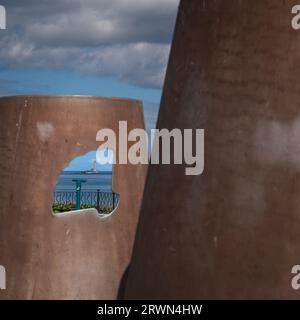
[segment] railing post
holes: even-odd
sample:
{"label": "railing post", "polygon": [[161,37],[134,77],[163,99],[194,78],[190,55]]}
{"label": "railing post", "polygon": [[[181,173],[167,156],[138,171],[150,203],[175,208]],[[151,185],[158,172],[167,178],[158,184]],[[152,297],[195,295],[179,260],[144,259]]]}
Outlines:
{"label": "railing post", "polygon": [[97,189],[97,209],[100,214],[100,191],[101,190]]}
{"label": "railing post", "polygon": [[83,179],[73,179],[72,181],[76,183],[76,210],[80,210],[81,204],[81,187],[82,183],[84,183],[87,181]]}

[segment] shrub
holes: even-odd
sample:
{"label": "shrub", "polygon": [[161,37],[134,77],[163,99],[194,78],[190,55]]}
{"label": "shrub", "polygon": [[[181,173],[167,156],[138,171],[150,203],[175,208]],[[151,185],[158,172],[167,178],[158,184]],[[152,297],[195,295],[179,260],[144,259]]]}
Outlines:
{"label": "shrub", "polygon": [[[53,212],[56,213],[60,213],[67,212],[71,211],[76,210],[76,205],[72,203],[63,204],[57,203],[53,203],[52,208]],[[104,207],[100,207],[99,213],[102,214],[108,214],[113,210],[112,207],[108,207],[102,206]],[[97,207],[95,206],[90,205],[86,204],[82,204],[81,207],[81,209],[88,209],[93,208],[97,209]]]}

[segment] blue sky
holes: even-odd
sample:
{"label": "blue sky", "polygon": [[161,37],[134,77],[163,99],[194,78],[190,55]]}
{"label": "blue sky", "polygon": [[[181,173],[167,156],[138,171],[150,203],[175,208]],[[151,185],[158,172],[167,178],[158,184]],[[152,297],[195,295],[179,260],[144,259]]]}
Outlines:
{"label": "blue sky", "polygon": [[159,103],[161,95],[161,90],[154,88],[146,88],[133,85],[117,79],[113,77],[108,77],[84,74],[67,70],[58,70],[54,71],[48,70],[36,70],[32,69],[24,71],[25,70],[10,70],[4,69],[0,70],[1,78],[6,80],[8,83],[6,88],[1,84],[3,95],[20,94],[30,94],[85,95],[89,95],[112,96],[128,98],[135,98],[154,103]]}
{"label": "blue sky", "polygon": [[[68,95],[85,95],[108,96],[139,99],[143,101],[147,131],[155,127],[158,110],[179,0],[26,0],[1,0],[1,5],[6,6],[7,16],[7,30],[0,30],[0,96],[25,94]],[[90,153],[72,165],[71,169],[82,168],[82,164],[86,162],[87,170],[90,165]]]}
{"label": "blue sky", "polygon": [[[91,151],[83,155],[72,160],[71,161],[66,168],[63,169],[63,171],[78,171],[93,170],[94,168],[94,161],[96,166],[95,170],[99,171],[112,171],[112,165],[113,161],[108,161],[108,163],[104,165],[101,165],[96,162],[95,161],[97,156],[96,155],[96,151]],[[103,154],[105,150],[102,150],[99,155],[106,159],[107,159],[108,155]],[[113,153],[110,149],[109,151],[109,155],[112,159]]]}

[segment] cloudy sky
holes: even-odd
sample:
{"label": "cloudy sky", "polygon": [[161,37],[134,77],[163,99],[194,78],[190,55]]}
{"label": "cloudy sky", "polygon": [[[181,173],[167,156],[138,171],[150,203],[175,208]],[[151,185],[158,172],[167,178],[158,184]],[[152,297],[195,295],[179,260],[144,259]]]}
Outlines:
{"label": "cloudy sky", "polygon": [[0,95],[25,94],[77,94],[115,96],[137,98],[142,99],[150,110],[146,116],[148,121],[151,121],[155,108],[159,102],[176,16],[179,0],[1,0],[0,3],[6,7],[7,13],[7,30],[0,32]]}
{"label": "cloudy sky", "polygon": [[179,0],[0,0],[0,4],[5,6],[7,11],[7,30],[0,30],[0,95],[33,94],[65,94],[110,96],[135,98],[143,100],[145,116],[148,129],[154,127],[156,119],[175,22]]}

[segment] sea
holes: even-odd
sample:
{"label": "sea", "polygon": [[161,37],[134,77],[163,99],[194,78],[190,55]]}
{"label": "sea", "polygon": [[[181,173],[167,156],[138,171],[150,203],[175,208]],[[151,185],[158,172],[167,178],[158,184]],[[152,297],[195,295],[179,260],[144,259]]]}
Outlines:
{"label": "sea", "polygon": [[63,171],[59,177],[58,182],[56,186],[55,191],[70,191],[75,190],[76,184],[72,179],[82,179],[87,181],[82,184],[82,191],[87,190],[91,191],[95,191],[99,189],[101,191],[112,191],[112,172],[101,172],[89,173],[73,171]]}

